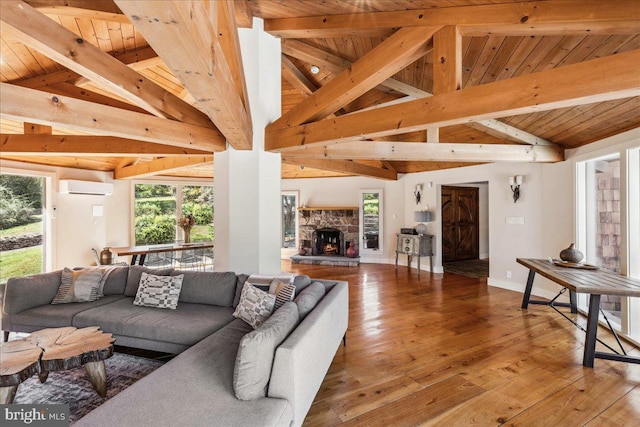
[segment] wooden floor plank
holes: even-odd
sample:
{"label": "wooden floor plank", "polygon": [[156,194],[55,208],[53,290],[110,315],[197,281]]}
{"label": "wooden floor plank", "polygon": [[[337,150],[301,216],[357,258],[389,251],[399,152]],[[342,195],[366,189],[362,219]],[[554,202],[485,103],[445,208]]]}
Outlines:
{"label": "wooden floor plank", "polygon": [[[485,279],[473,279],[451,274],[416,274],[415,269],[395,268],[391,265],[365,264],[355,267],[293,265],[284,260],[281,269],[313,277],[349,281],[350,305],[346,347],[340,347],[305,421],[304,426],[352,425],[357,426],[471,425],[586,425],[633,425],[624,420],[639,420],[640,365],[598,359],[594,369],[582,367],[584,333],[546,306],[530,306],[528,310],[520,309],[523,294],[488,286]],[[597,336],[609,344],[616,344],[611,334],[600,328]],[[586,324],[585,316],[567,314],[582,325]]]}

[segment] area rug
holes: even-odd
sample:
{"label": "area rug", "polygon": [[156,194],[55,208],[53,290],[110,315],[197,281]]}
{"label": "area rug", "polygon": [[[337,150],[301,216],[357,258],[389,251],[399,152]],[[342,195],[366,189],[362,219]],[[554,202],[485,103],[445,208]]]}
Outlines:
{"label": "area rug", "polygon": [[489,277],[489,259],[476,259],[474,260],[456,261],[443,263],[443,268],[445,273],[451,273],[473,278]]}
{"label": "area rug", "polygon": [[15,404],[68,404],[71,424],[86,414],[164,364],[164,362],[120,353],[116,353],[105,362],[107,377],[107,395],[106,399],[101,398],[94,390],[83,367],[75,368],[67,371],[51,372],[44,384],[40,383],[37,374],[19,385],[14,401]]}

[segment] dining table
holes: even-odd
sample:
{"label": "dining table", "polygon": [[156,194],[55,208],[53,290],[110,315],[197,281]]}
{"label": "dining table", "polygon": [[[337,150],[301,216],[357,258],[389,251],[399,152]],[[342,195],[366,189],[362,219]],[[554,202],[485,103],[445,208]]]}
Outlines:
{"label": "dining table", "polygon": [[210,241],[205,242],[183,243],[166,244],[146,245],[123,247],[111,247],[110,250],[117,256],[132,256],[130,265],[143,265],[147,254],[154,253],[171,252],[195,249],[210,249],[214,248],[214,242]]}

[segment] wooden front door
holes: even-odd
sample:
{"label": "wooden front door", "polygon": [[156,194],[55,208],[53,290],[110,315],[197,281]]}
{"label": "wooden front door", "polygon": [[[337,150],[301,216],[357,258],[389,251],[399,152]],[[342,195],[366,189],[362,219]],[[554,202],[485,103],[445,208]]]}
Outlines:
{"label": "wooden front door", "polygon": [[442,240],[443,262],[472,259],[477,259],[479,255],[479,215],[478,188],[470,187],[451,187],[443,186],[441,194],[442,218]]}

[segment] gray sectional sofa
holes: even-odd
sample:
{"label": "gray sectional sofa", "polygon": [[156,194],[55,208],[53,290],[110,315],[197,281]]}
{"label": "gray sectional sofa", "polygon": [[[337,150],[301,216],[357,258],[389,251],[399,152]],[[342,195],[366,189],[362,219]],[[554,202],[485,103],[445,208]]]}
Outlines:
{"label": "gray sectional sofa", "polygon": [[[294,281],[297,295],[313,282],[320,282],[326,290],[324,297],[312,308],[288,302],[285,309],[296,314],[304,311],[306,315],[274,350],[265,343],[264,348],[258,347],[258,353],[274,354],[267,358],[267,378],[264,395],[252,400],[239,400],[234,391],[234,372],[238,350],[244,336],[254,331],[250,325],[232,316],[247,276],[233,273],[189,272],[166,270],[151,270],[137,266],[124,266],[111,271],[104,285],[104,296],[98,301],[51,305],[61,281],[61,271],[8,280],[4,294],[2,325],[3,331],[30,332],[44,328],[70,326],[83,327],[96,325],[106,332],[111,332],[119,345],[179,354],[160,368],[94,410],[77,422],[77,426],[179,426],[301,426],[346,331],[348,319],[348,286],[346,282],[317,280],[298,275]],[[133,302],[143,270],[159,275],[185,274],[177,310],[135,306]],[[274,319],[284,311],[284,307],[272,315]]]}

